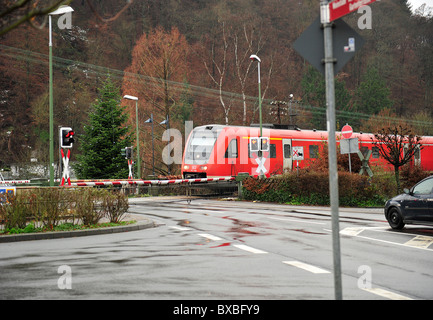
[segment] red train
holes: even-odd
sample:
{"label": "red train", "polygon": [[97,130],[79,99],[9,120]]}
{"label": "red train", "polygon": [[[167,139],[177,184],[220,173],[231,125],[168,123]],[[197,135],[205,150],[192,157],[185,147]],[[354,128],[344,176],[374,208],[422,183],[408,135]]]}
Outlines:
{"label": "red train", "polygon": [[[194,128],[188,139],[183,156],[182,171],[183,178],[205,178],[231,176],[235,176],[241,173],[247,173],[254,176],[263,175],[269,176],[308,166],[311,161],[319,157],[319,151],[327,140],[328,133],[324,131],[292,129],[277,129],[264,126],[262,132],[263,142],[257,139],[260,135],[260,129],[256,127],[228,126],[219,125],[207,125]],[[369,160],[369,167],[379,166],[391,167],[380,155],[377,147],[373,147],[372,134],[360,133],[353,133],[352,138],[358,138],[359,144],[359,150],[366,155],[368,150],[372,151]],[[433,171],[433,137],[423,137],[421,141],[423,148],[415,156],[414,162],[425,170]],[[257,151],[257,145],[262,143],[265,151]],[[341,133],[337,131],[337,144],[340,144]],[[354,157],[359,155],[353,154]]]}

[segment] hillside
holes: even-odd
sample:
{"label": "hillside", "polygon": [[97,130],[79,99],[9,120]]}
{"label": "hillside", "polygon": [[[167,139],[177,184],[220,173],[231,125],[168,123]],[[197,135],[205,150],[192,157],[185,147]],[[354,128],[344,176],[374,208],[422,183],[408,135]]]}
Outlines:
{"label": "hillside", "polygon": [[[139,96],[139,117],[141,129],[142,158],[148,163],[151,152],[150,126],[143,123],[153,114],[156,125],[169,115],[171,128],[178,128],[183,134],[184,120],[194,121],[194,126],[209,123],[245,125],[258,121],[257,100],[257,66],[247,58],[256,53],[262,60],[261,68],[264,122],[289,122],[289,105],[293,115],[291,120],[304,128],[325,129],[325,110],[321,76],[315,73],[292,48],[292,44],[319,14],[319,0],[239,0],[235,1],[217,0],[151,0],[135,1],[123,12],[125,1],[112,0],[96,1],[73,0],[70,5],[74,8],[71,30],[60,30],[54,22],[54,86],[55,126],[70,126],[80,135],[88,119],[89,108],[97,97],[97,89],[108,75],[117,82],[123,93]],[[343,19],[365,39],[365,45],[352,61],[337,75],[337,120],[340,127],[348,121],[356,131],[373,130],[376,123],[385,124],[405,121],[417,134],[433,135],[433,19],[428,16],[413,15],[404,0],[383,0],[371,5],[372,12],[371,29],[359,29],[359,20],[366,18],[355,12]],[[16,162],[29,162],[32,157],[43,163],[48,160],[48,26],[40,30],[24,24],[0,38],[0,148],[1,152],[0,167]],[[166,142],[160,142],[164,126],[155,125],[156,152],[160,153]],[[135,124],[135,103],[122,100],[130,112],[131,124]],[[273,101],[283,101],[279,110]]]}

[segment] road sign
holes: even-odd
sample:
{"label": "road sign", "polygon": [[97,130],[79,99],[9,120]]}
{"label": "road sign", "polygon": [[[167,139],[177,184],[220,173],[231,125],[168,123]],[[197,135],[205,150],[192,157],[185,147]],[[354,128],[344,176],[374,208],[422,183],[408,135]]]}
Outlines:
{"label": "road sign", "polygon": [[61,182],[60,186],[64,186],[66,181],[70,187],[71,184],[69,172],[69,168],[70,152],[71,154],[70,148],[68,151],[66,157],[63,150],[64,149],[61,149],[61,153],[63,164],[63,173]]}
{"label": "road sign", "polygon": [[325,6],[327,12],[323,14],[328,18],[326,22],[331,22],[359,9],[361,6],[367,5],[376,1],[377,0],[335,0]]}
{"label": "road sign", "polygon": [[[333,52],[335,60],[334,69],[335,75],[353,58],[356,52],[360,50],[364,42],[363,38],[354,30],[342,20],[338,20],[334,22],[333,35]],[[324,60],[325,56],[324,47],[324,38],[320,15],[301,35],[293,44],[293,48],[319,71],[323,74],[325,74],[325,69]]]}
{"label": "road sign", "polygon": [[343,127],[341,132],[343,137],[347,139],[348,139],[352,136],[353,132],[353,130],[351,126],[347,124],[344,126]]}
{"label": "road sign", "polygon": [[292,159],[295,160],[304,160],[304,154],[303,147],[294,147],[292,148],[293,152]]}
{"label": "road sign", "polygon": [[343,154],[357,153],[359,150],[359,143],[358,138],[347,138],[349,139],[344,139],[340,140],[340,153]]}
{"label": "road sign", "polygon": [[359,173],[362,176],[365,170],[369,176],[372,177],[373,175],[373,173],[368,164],[370,156],[371,156],[372,152],[372,150],[368,150],[367,154],[364,158],[364,156],[361,151],[358,151],[357,153],[361,161],[362,165],[361,169]]}

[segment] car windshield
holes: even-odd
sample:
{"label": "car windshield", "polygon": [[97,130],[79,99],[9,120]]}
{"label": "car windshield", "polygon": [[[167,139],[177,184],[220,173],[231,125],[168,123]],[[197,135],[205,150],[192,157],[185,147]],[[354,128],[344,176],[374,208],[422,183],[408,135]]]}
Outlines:
{"label": "car windshield", "polygon": [[413,188],[412,193],[415,195],[419,195],[428,194],[432,193],[433,185],[433,178],[431,178],[420,183]]}

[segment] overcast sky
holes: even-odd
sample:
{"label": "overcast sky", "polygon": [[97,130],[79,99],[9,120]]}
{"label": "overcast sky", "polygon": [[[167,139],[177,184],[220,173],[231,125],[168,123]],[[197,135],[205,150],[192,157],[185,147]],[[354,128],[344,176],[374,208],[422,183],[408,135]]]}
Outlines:
{"label": "overcast sky", "polygon": [[423,4],[425,3],[428,7],[433,7],[433,0],[409,0],[409,4],[410,2],[412,5],[412,9],[414,10],[418,8]]}

